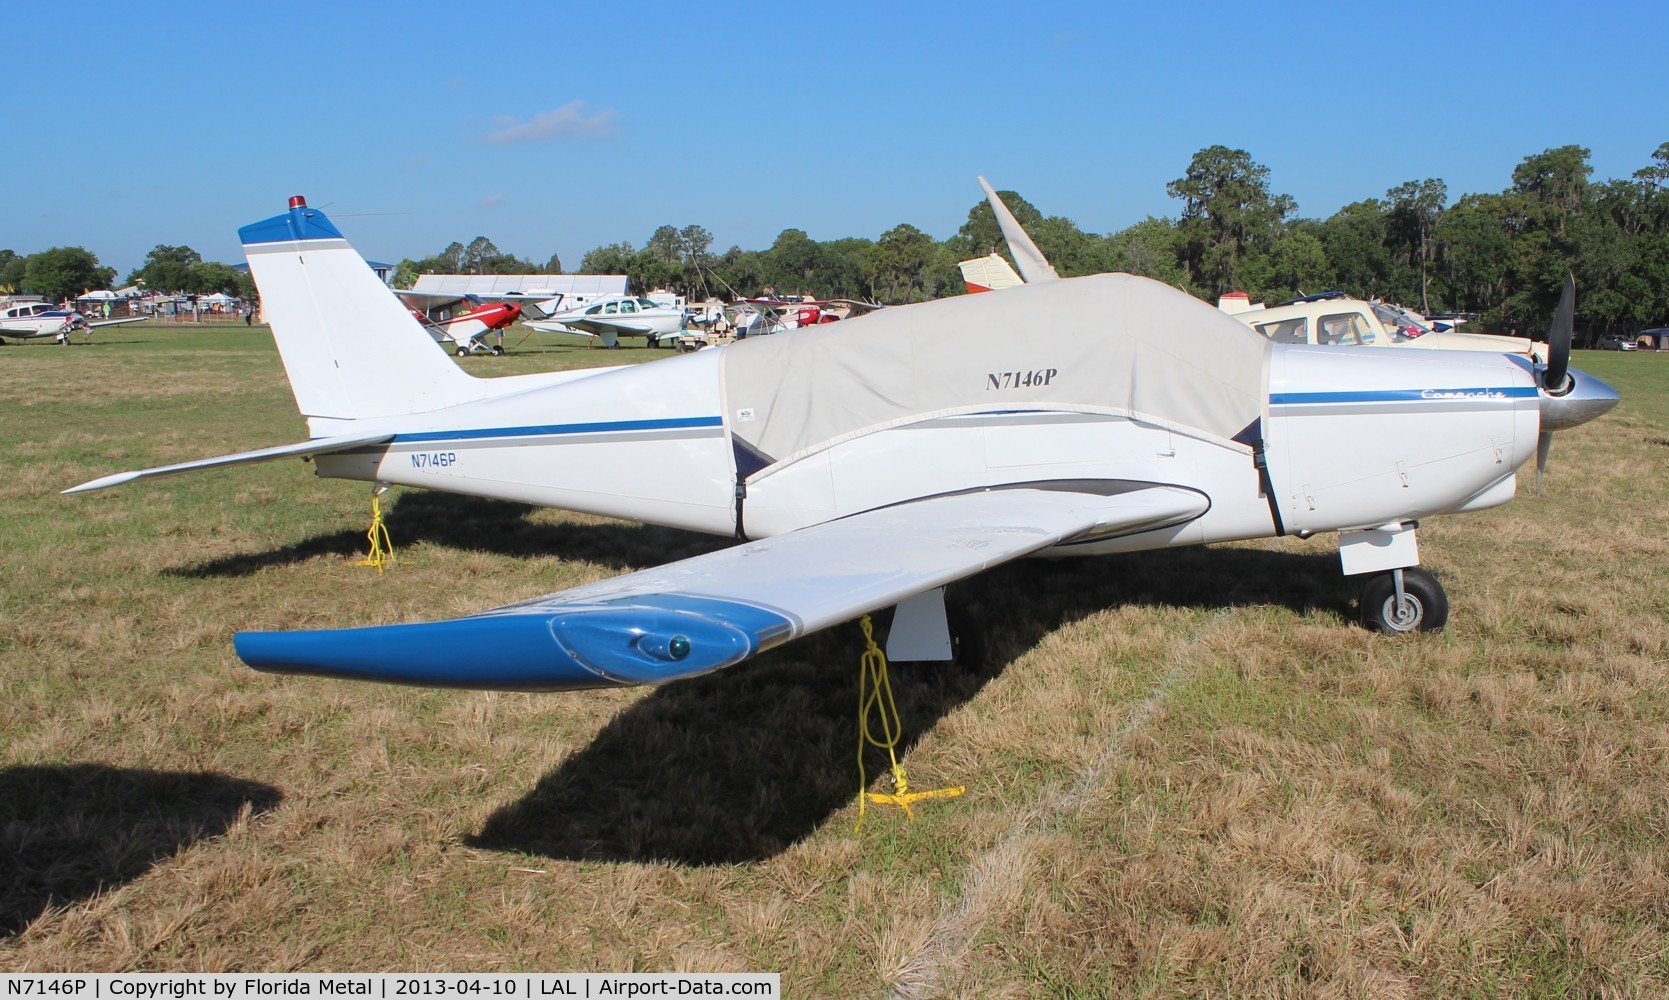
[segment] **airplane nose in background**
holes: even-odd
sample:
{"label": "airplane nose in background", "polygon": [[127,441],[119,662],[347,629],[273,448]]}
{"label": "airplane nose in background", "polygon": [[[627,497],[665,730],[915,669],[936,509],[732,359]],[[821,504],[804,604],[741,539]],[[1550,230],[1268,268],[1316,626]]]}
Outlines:
{"label": "airplane nose in background", "polygon": [[1558,396],[1543,392],[1540,398],[1541,430],[1547,432],[1562,430],[1585,423],[1608,412],[1621,400],[1617,390],[1603,381],[1584,372],[1572,370],[1570,376],[1573,384],[1569,391]]}

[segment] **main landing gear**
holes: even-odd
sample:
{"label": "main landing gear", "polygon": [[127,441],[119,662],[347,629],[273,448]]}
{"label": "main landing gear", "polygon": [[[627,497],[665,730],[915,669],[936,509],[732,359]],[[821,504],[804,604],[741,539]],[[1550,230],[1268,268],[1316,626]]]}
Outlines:
{"label": "main landing gear", "polygon": [[1417,543],[1414,522],[1395,522],[1373,529],[1344,532],[1340,534],[1340,556],[1344,574],[1365,576],[1360,603],[1360,621],[1365,628],[1390,635],[1434,631],[1445,626],[1448,614],[1448,601],[1442,585],[1432,574],[1418,567]]}
{"label": "main landing gear", "polygon": [[946,599],[944,588],[937,588],[912,597],[896,606],[888,633],[886,652],[888,660],[894,662],[919,662],[966,670],[979,668],[985,660],[984,634],[963,605]]}

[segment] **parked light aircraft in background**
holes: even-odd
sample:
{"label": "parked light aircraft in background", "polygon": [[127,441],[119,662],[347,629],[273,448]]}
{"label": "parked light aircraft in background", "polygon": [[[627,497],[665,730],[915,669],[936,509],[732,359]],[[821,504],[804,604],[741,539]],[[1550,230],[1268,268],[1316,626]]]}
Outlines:
{"label": "parked light aircraft in background", "polygon": [[[1409,310],[1383,302],[1353,299],[1337,291],[1302,297],[1271,307],[1251,303],[1245,292],[1230,292],[1219,298],[1218,307],[1278,343],[1304,343],[1331,346],[1366,346],[1518,353],[1546,364],[1548,349],[1525,338],[1455,332],[1453,324],[1432,325]],[[1058,280],[1058,275],[985,178],[978,178],[1011,252],[1025,277],[1018,276],[997,253],[959,263],[969,292],[989,291],[1024,283]]]}
{"label": "parked light aircraft in background", "polygon": [[[497,355],[503,355],[503,330],[524,317],[532,319],[542,318],[559,309],[565,297],[561,293],[519,292],[493,294],[434,292],[411,290],[395,290],[395,294],[429,332],[435,342],[451,349],[460,357],[482,351]],[[429,316],[436,310],[467,301],[470,307],[465,313],[436,319]],[[495,334],[496,341],[489,343],[489,336]]]}
{"label": "parked light aircraft in background", "polygon": [[993,291],[1025,283],[1001,255],[994,252],[985,257],[962,260],[958,265],[968,292],[975,293]]}
{"label": "parked light aircraft in background", "polygon": [[[850,299],[813,300],[809,299],[782,300],[761,297],[741,300],[723,307],[720,314],[723,322],[690,323],[677,339],[678,349],[684,351],[698,350],[710,346],[720,346],[752,337],[783,333],[828,324],[871,312],[882,307],[878,304]],[[713,307],[709,304],[700,311],[710,317]]]}
{"label": "parked light aircraft in background", "polygon": [[8,305],[0,309],[0,344],[6,339],[29,339],[52,337],[60,344],[69,345],[71,332],[144,321],[149,317],[138,317],[92,322],[77,311],[60,309],[46,302],[27,302]]}
{"label": "parked light aircraft in background", "polygon": [[1450,328],[1438,332],[1412,312],[1389,303],[1352,298],[1339,291],[1301,297],[1272,307],[1250,304],[1244,293],[1231,293],[1219,298],[1219,307],[1278,343],[1306,343],[1333,346],[1366,346],[1437,350],[1490,351],[1521,354],[1541,362],[1547,361],[1547,347],[1524,338],[1457,332]]}
{"label": "parked light aircraft in background", "polygon": [[[524,308],[517,303],[503,302],[491,302],[478,304],[468,312],[440,320],[430,320],[417,310],[411,312],[430,333],[437,343],[453,346],[456,355],[462,357],[482,349],[494,355],[504,354],[502,331],[521,317]],[[489,344],[487,338],[497,333],[497,341]]]}
{"label": "parked light aircraft in background", "polygon": [[1619,397],[1605,382],[1569,369],[1571,292],[1560,302],[1549,365],[1489,352],[1348,351],[1272,343],[1214,307],[1156,281],[1120,274],[1057,280],[894,308],[832,326],[612,369],[477,380],[435,351],[410,349],[425,336],[328,219],[298,199],[290,211],[239,230],[311,441],[105,477],[67,492],[281,457],[312,456],[318,474],[546,505],[737,537],[734,547],[459,619],[342,630],[238,633],[237,653],[257,669],[468,689],[555,690],[664,682],[724,668],[791,639],[877,609],[897,606],[888,650],[901,659],[949,659],[943,586],[1022,555],[1099,555],[1260,537],[1338,532],[1344,573],[1363,576],[1363,624],[1392,633],[1440,627],[1448,610],[1441,585],[1417,566],[1416,523],[1434,515],[1495,507],[1513,497],[1518,467],[1545,454],[1551,433],[1606,413]]}
{"label": "parked light aircraft in background", "polygon": [[644,297],[626,295],[607,297],[573,309],[553,312],[541,320],[526,323],[531,329],[542,332],[573,333],[600,340],[606,348],[617,348],[619,336],[641,336],[646,338],[649,348],[658,347],[661,340],[675,337],[683,327],[685,315],[682,305],[661,303]]}

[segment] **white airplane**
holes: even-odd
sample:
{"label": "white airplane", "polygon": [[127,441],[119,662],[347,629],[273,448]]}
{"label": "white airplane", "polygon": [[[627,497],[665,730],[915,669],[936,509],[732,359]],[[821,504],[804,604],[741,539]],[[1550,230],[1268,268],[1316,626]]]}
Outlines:
{"label": "white airplane", "polygon": [[60,344],[69,345],[71,332],[144,321],[148,317],[138,317],[90,322],[78,311],[60,309],[46,302],[13,303],[0,309],[0,344],[6,339],[29,339],[52,337]]}
{"label": "white airplane", "polygon": [[1212,306],[1154,280],[1116,274],[1058,280],[888,309],[839,324],[616,369],[477,379],[422,344],[426,336],[323,214],[302,206],[239,230],[311,441],[105,477],[65,492],[275,458],[312,456],[318,475],[516,500],[736,537],[734,547],[453,620],[338,630],[238,633],[234,645],[245,662],[260,670],[433,686],[533,691],[655,684],[726,668],[795,637],[895,605],[888,652],[900,659],[951,659],[942,587],[1025,555],[1088,556],[1264,537],[1338,532],[1343,572],[1363,577],[1362,622],[1390,634],[1437,628],[1448,616],[1442,585],[1418,567],[1417,522],[1436,515],[1493,508],[1514,496],[1517,468],[1546,454],[1551,433],[1600,416],[1619,401],[1611,386],[1569,367],[1571,294],[1560,303],[1552,364],[1487,352],[1416,352],[1274,344]]}
{"label": "white airplane", "polygon": [[570,310],[554,312],[541,321],[525,323],[532,329],[540,332],[575,333],[601,340],[606,348],[617,348],[619,336],[641,336],[646,338],[649,348],[658,347],[661,340],[675,338],[684,326],[685,312],[682,306],[657,302],[649,298],[627,295],[607,297]]}

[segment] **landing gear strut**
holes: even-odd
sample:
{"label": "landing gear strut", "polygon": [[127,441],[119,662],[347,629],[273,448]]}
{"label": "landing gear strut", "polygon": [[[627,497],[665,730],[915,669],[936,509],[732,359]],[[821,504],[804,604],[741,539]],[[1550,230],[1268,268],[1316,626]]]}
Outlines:
{"label": "landing gear strut", "polygon": [[898,662],[921,662],[965,670],[978,669],[985,660],[984,635],[977,622],[959,602],[947,600],[942,587],[910,598],[895,608],[889,632],[886,651],[889,659]]}
{"label": "landing gear strut", "polygon": [[1361,598],[1361,623],[1368,629],[1392,635],[1438,630],[1445,625],[1448,613],[1448,602],[1443,587],[1432,574],[1417,567],[1407,567],[1372,575],[1365,583]]}

